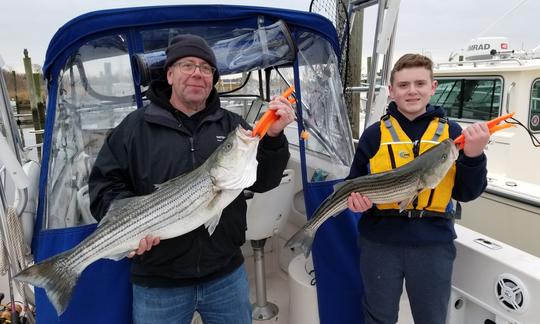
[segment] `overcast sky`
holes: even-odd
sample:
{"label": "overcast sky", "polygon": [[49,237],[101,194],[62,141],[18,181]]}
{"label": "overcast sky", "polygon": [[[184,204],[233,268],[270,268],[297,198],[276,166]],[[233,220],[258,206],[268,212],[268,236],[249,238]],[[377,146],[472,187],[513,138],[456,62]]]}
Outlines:
{"label": "overcast sky", "polygon": [[[451,52],[456,52],[465,47],[471,38],[482,36],[507,36],[511,47],[530,49],[540,45],[540,0],[457,0],[451,1],[429,0],[401,0],[401,4],[397,35],[395,56],[408,52],[419,52],[430,55],[436,60],[445,60]],[[191,3],[206,4],[217,3],[278,7],[301,10],[309,10],[310,0],[264,0],[236,1],[230,0],[210,1],[200,0],[196,1],[168,0],[153,1],[132,0],[3,0],[0,6],[0,54],[3,58],[7,68],[23,72],[22,61],[23,49],[27,48],[34,64],[43,65],[45,54],[49,41],[57,30],[70,19],[87,12],[103,9],[136,6],[144,6],[164,4],[187,4]],[[376,8],[367,9],[365,16],[365,28],[367,36],[364,40],[365,47],[372,43]],[[371,53],[371,49],[366,49],[364,55]]]}

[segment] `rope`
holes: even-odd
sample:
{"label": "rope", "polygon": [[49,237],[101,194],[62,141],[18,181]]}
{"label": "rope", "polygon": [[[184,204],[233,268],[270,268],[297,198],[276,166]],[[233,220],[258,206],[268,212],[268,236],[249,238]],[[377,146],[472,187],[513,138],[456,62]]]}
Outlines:
{"label": "rope", "polygon": [[[19,269],[25,269],[31,262],[32,257],[31,256],[30,249],[24,241],[22,226],[16,212],[15,208],[9,207],[7,211],[6,220],[6,225],[7,229],[6,238],[0,236],[0,274],[5,275],[7,272],[10,265],[10,261],[16,263]],[[14,281],[18,291],[22,295],[25,301],[27,296],[24,288],[24,284],[17,281]],[[12,260],[10,260],[7,254],[8,250]]]}

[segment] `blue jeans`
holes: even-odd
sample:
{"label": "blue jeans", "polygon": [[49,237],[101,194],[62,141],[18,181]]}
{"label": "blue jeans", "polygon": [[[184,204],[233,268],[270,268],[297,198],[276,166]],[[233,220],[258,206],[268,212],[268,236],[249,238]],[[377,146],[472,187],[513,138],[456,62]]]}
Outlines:
{"label": "blue jeans", "polygon": [[133,320],[135,324],[153,324],[157,323],[170,324],[190,324],[195,311],[199,312],[205,324],[252,324],[247,274],[243,265],[231,273],[225,276],[203,284],[184,287],[162,288],[150,288],[133,285]]}
{"label": "blue jeans", "polygon": [[399,303],[404,280],[415,324],[444,324],[446,317],[451,288],[451,279],[456,250],[453,242],[424,245],[401,245],[380,243],[360,238],[360,264],[365,294],[363,300],[364,324],[385,324],[396,323],[398,319]]}

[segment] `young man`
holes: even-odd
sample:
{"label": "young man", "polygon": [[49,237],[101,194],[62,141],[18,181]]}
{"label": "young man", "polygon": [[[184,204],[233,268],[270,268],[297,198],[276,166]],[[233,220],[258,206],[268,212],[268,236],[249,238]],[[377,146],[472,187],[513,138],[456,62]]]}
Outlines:
{"label": "young man", "polygon": [[[166,52],[166,81],[153,81],[147,93],[150,104],[128,115],[107,138],[98,156],[90,176],[89,183],[92,214],[99,220],[103,217],[113,200],[152,193],[155,186],[201,165],[223,141],[226,136],[240,124],[245,128],[250,127],[241,117],[220,107],[219,95],[214,87],[219,78],[215,55],[204,39],[193,35],[181,35],[173,38]],[[251,324],[251,309],[247,277],[240,247],[245,242],[246,219],[246,204],[244,196],[240,195],[223,211],[220,221],[211,237],[203,226],[187,234],[160,242],[159,238],[147,237],[141,241],[138,249],[132,253],[131,280],[133,284],[133,323],[190,323],[196,309],[206,324]],[[278,186],[289,157],[288,144],[282,130],[294,119],[294,111],[286,99],[281,97],[270,101],[269,108],[275,110],[278,117],[259,144],[257,180],[249,190],[263,192]]]}
{"label": "young man", "polygon": [[387,204],[374,206],[370,200],[358,193],[351,194],[347,204],[352,211],[363,213],[358,225],[360,234],[361,266],[365,295],[363,300],[365,323],[397,323],[399,304],[404,280],[415,324],[444,324],[451,287],[452,269],[456,251],[453,241],[456,237],[454,226],[452,198],[459,201],[469,201],[478,197],[487,185],[486,157],[482,151],[489,141],[489,132],[486,123],[475,123],[464,130],[456,123],[446,119],[443,108],[430,105],[429,101],[437,86],[437,81],[433,80],[432,61],[427,57],[416,54],[406,54],[397,61],[391,73],[389,89],[392,100],[385,115],[380,122],[368,127],[361,136],[348,179],[372,173],[377,173],[398,167],[409,162],[433,145],[449,137],[454,139],[462,133],[465,137],[465,145],[453,168],[436,189],[423,192],[400,214],[397,204]]}

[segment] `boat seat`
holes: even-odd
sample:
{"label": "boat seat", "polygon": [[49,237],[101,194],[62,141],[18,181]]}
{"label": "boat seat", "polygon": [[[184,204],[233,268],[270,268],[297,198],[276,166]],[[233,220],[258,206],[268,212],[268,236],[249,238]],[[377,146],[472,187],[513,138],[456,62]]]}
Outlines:
{"label": "boat seat", "polygon": [[[264,193],[253,193],[251,199],[247,199],[248,206],[247,209],[247,225],[246,240],[259,240],[268,238],[279,232],[284,226],[292,205],[294,184],[294,170],[290,169],[285,169],[279,186],[271,190]],[[248,197],[251,195],[248,193]]]}
{"label": "boat seat", "polygon": [[285,169],[281,181],[278,187],[264,193],[255,193],[247,192],[246,195],[248,205],[247,212],[247,226],[246,239],[250,240],[253,251],[255,278],[256,301],[252,306],[252,317],[256,320],[269,320],[277,315],[279,311],[277,305],[267,301],[266,290],[266,280],[264,260],[264,248],[266,239],[279,232],[283,227],[290,212],[294,195],[293,196],[294,182],[294,170],[290,169]]}

